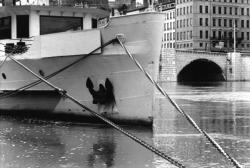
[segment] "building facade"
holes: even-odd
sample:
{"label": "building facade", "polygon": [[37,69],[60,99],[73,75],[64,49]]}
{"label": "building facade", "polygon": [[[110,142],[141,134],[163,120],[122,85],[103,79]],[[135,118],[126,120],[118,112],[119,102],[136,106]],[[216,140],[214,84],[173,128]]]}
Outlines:
{"label": "building facade", "polygon": [[250,6],[250,0],[176,0],[176,49],[188,49],[208,51],[219,51],[228,52],[233,50],[234,38],[234,26],[235,24],[236,44],[236,50],[243,52],[250,52],[250,28],[249,30],[250,22],[250,12],[249,14]]}
{"label": "building facade", "polygon": [[159,4],[160,2],[162,12],[164,12],[165,13],[164,28],[162,42],[162,47],[163,49],[168,48],[175,48],[175,0],[159,0]]}

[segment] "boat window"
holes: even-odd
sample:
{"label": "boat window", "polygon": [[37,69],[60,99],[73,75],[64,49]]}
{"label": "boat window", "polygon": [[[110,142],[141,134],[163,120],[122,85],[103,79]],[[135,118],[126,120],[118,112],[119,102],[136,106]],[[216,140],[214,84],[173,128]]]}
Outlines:
{"label": "boat window", "polygon": [[83,22],[81,17],[69,17],[51,16],[40,16],[40,33],[41,35],[46,34],[61,32],[63,32],[73,30],[79,30],[83,29]]}
{"label": "boat window", "polygon": [[28,38],[29,36],[29,15],[18,15],[16,16],[17,32],[17,38]]}
{"label": "boat window", "polygon": [[10,39],[11,37],[11,17],[2,17],[4,18],[0,18],[0,39]]}

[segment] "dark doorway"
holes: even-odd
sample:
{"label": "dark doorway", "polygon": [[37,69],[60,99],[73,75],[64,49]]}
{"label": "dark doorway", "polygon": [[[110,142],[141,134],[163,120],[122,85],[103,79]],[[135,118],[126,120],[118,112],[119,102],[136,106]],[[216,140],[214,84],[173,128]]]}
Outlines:
{"label": "dark doorway", "polygon": [[0,18],[0,39],[10,39],[11,37],[11,17],[2,17],[4,18]]}
{"label": "dark doorway", "polygon": [[192,61],[192,62],[183,68],[180,72],[177,77],[177,81],[180,82],[212,82],[225,81],[225,77],[224,77],[222,69],[215,63],[206,59],[200,59],[198,60]]}
{"label": "dark doorway", "polygon": [[17,38],[28,38],[29,36],[29,15],[18,15],[16,16],[17,32]]}

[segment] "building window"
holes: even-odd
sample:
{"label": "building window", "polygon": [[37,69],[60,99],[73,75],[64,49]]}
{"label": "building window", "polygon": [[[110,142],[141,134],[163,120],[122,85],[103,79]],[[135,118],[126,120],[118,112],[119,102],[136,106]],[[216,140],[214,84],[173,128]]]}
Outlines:
{"label": "building window", "polygon": [[236,6],[235,9],[235,15],[238,15],[238,11],[236,10],[238,10]]}
{"label": "building window", "polygon": [[203,43],[198,44],[201,46],[199,47],[203,47]]}
{"label": "building window", "polygon": [[229,27],[232,27],[232,19],[230,19],[229,22]]}
{"label": "building window", "polygon": [[249,40],[250,38],[250,34],[249,36],[250,33],[248,31],[247,33],[247,40]]}
{"label": "building window", "polygon": [[224,38],[227,38],[227,31],[225,31],[224,34]]}
{"label": "building window", "polygon": [[247,20],[247,28],[249,28],[249,20]]}
{"label": "building window", "polygon": [[247,16],[249,16],[249,8],[247,8]]}
{"label": "building window", "polygon": [[192,31],[190,31],[190,39],[192,39]]}
{"label": "building window", "polygon": [[243,41],[244,39],[244,32],[241,32],[241,37]]}
{"label": "building window", "polygon": [[227,7],[224,7],[224,14],[227,14]]}
{"label": "building window", "polygon": [[205,38],[208,39],[208,35],[209,37],[208,32],[206,29],[205,34]]}
{"label": "building window", "polygon": [[213,18],[213,26],[216,26],[216,20],[217,19]]}
{"label": "building window", "polygon": [[232,7],[230,7],[229,10],[229,14],[232,15]]}
{"label": "building window", "polygon": [[216,31],[213,31],[213,38],[217,37],[216,36]]}
{"label": "building window", "polygon": [[213,14],[216,14],[216,8],[217,7],[213,6]]}
{"label": "building window", "polygon": [[189,6],[187,6],[187,10],[186,11],[188,15],[189,13]]}
{"label": "building window", "polygon": [[244,8],[241,8],[241,15],[244,15]]}
{"label": "building window", "polygon": [[200,26],[204,25],[202,23],[203,19],[201,17],[200,20]]}
{"label": "building window", "polygon": [[205,6],[205,13],[208,13],[208,6]]}
{"label": "building window", "polygon": [[192,13],[192,6],[190,6],[190,13]]}
{"label": "building window", "polygon": [[238,22],[239,21],[235,20],[235,27],[238,27]]}
{"label": "building window", "polygon": [[221,7],[218,7],[218,13],[221,14]]}
{"label": "building window", "polygon": [[241,27],[244,28],[244,20],[241,20]]}
{"label": "building window", "polygon": [[218,19],[218,26],[221,27],[221,19]]}
{"label": "building window", "polygon": [[218,31],[218,38],[221,39],[222,35],[221,31]]}
{"label": "building window", "polygon": [[228,34],[230,39],[232,39],[232,32],[228,32],[230,33]]}
{"label": "building window", "polygon": [[203,37],[203,33],[201,29],[200,31],[200,39],[204,38]]}
{"label": "building window", "polygon": [[209,25],[208,20],[208,18],[206,18],[205,21],[205,26],[208,26]]}
{"label": "building window", "polygon": [[199,8],[200,13],[202,13],[202,5],[200,5]]}
{"label": "building window", "polygon": [[224,27],[227,27],[227,19],[224,19]]}

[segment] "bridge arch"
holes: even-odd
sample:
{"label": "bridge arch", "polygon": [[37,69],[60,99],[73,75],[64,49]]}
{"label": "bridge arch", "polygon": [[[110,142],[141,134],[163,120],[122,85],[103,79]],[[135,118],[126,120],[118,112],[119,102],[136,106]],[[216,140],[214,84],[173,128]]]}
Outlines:
{"label": "bridge arch", "polygon": [[177,77],[177,81],[180,82],[208,82],[221,81],[225,81],[225,76],[223,73],[223,71],[219,65],[213,61],[212,61],[208,59],[200,58],[202,59],[197,59],[192,61],[181,69],[178,74]]}

